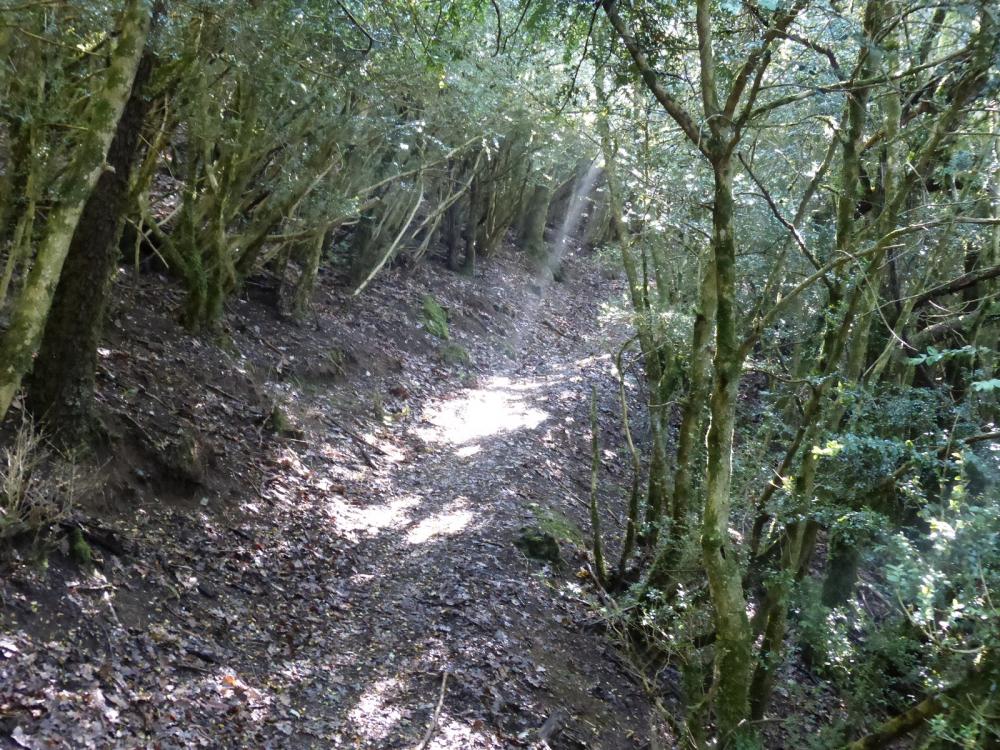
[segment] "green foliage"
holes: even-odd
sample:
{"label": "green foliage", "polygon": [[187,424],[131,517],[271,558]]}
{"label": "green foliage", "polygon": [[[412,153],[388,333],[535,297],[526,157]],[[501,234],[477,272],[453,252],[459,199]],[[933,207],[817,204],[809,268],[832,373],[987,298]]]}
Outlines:
{"label": "green foliage", "polygon": [[960,348],[940,350],[930,345],[925,352],[906,359],[907,363],[913,365],[925,364],[931,365],[951,359],[961,357],[966,358],[973,357],[981,353],[990,351],[986,348],[969,345]]}
{"label": "green foliage", "polygon": [[853,603],[841,608],[829,609],[822,604],[819,583],[807,579],[797,588],[793,610],[797,618],[796,635],[800,647],[808,656],[813,669],[836,686],[847,702],[850,716],[860,719],[867,718],[875,708],[886,710],[906,699],[919,686],[921,665],[924,647],[909,623],[897,614],[886,616],[883,612],[875,616],[859,604]]}
{"label": "green foliage", "polygon": [[[601,122],[605,158],[587,209],[610,211],[612,161],[619,183],[613,233],[600,235],[594,263],[610,277],[609,256],[628,259],[630,314],[605,317],[640,329],[645,370],[661,381],[636,389],[650,409],[631,416],[672,450],[678,417],[687,416],[694,440],[684,464],[665,455],[663,471],[682,468],[691,499],[672,520],[708,517],[732,544],[725,574],[753,609],[765,603],[754,585],[738,590],[753,528],[765,559],[792,558],[790,539],[803,527],[816,531],[819,553],[770,576],[752,567],[748,581],[793,591],[793,632],[816,669],[850,706],[852,721],[902,709],[918,694],[958,680],[975,657],[997,647],[997,457],[992,445],[961,441],[996,430],[996,278],[950,292],[954,280],[999,262],[982,220],[995,218],[996,136],[990,15],[984,4],[913,6],[900,16],[890,4],[720,0],[707,5],[713,56],[700,56],[694,1],[618,3],[631,37],[613,31],[602,4],[461,1],[444,4],[391,1],[345,4],[333,0],[167,3],[157,34],[144,155],[127,218],[146,229],[188,294],[183,317],[193,329],[216,326],[230,296],[261,270],[302,281],[295,298],[305,300],[321,269],[369,278],[384,266],[436,255],[447,244],[453,269],[489,253],[534,206],[533,251],[543,256],[548,200],[595,154],[594,125]],[[115,4],[85,0],[72,3],[23,2],[0,10],[0,312],[36,266],[38,243],[72,187],[65,178],[78,153],[93,153],[88,124],[109,112],[87,104],[106,71]],[[717,685],[704,691],[713,653],[693,643],[715,627],[718,585],[706,587],[702,565],[713,565],[695,530],[680,540],[670,586],[638,588],[624,599],[656,647],[683,665],[693,731],[710,732]],[[36,445],[26,438],[8,451],[0,499],[0,538],[43,529],[63,512],[37,485]],[[830,611],[812,574],[826,552],[849,544],[863,555],[863,598]],[[470,353],[451,339],[447,311],[428,294],[419,313],[444,362],[467,369]],[[963,705],[934,720],[936,738],[969,746],[984,737],[985,716]],[[206,456],[195,435],[158,445],[165,471],[200,481]],[[534,544],[554,561],[561,541],[583,536],[567,517],[538,508]],[[720,444],[703,413],[731,397],[737,402],[734,458],[705,456]],[[731,190],[706,161],[729,130],[744,138],[732,144]],[[734,388],[698,396],[684,415],[674,411],[696,379]],[[707,514],[696,503],[733,478],[733,490]],[[651,65],[641,80],[623,43],[631,39]],[[725,261],[726,280],[699,288],[712,259]],[[277,406],[267,424],[289,438],[298,432]],[[694,347],[694,327],[721,311],[704,342]],[[697,742],[753,747],[755,740],[732,735]],[[732,194],[732,226],[712,224],[720,209]],[[329,370],[346,376],[345,359],[335,350],[325,358]],[[720,87],[721,117],[700,83]],[[388,417],[377,392],[371,405],[378,419]],[[716,428],[733,413],[712,408]],[[761,36],[787,19],[788,33]],[[714,372],[694,378],[699,361]]]}
{"label": "green foliage", "polygon": [[977,392],[992,392],[995,390],[1000,389],[1000,379],[992,378],[990,380],[978,381],[972,383],[972,389]]}

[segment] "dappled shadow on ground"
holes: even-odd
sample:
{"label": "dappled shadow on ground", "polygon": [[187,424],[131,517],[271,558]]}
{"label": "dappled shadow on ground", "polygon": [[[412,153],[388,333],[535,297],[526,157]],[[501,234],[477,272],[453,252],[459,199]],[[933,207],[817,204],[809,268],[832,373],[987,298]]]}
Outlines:
{"label": "dappled shadow on ground", "polygon": [[[530,297],[522,274],[509,266],[490,278],[433,290],[453,313],[453,335],[472,355],[476,367],[448,369],[437,364],[427,334],[399,334],[415,330],[406,310],[387,303],[399,280],[347,325],[324,319],[324,341],[375,340],[394,331],[399,353],[357,362],[347,378],[305,378],[320,347],[314,339],[265,361],[267,372],[292,372],[274,384],[303,430],[300,437],[275,439],[249,428],[220,466],[234,479],[180,507],[141,497],[124,527],[136,544],[123,558],[99,550],[103,566],[51,605],[63,615],[47,643],[27,612],[18,612],[0,643],[7,715],[0,735],[54,740],[56,746],[130,747],[155,742],[164,747],[415,747],[431,732],[428,748],[489,748],[528,746],[627,748],[640,746],[649,729],[646,701],[605,638],[592,630],[585,584],[575,577],[580,550],[567,538],[558,570],[524,558],[513,544],[522,526],[556,515],[582,538],[589,465],[588,400],[592,383],[601,389],[601,412],[612,421],[616,412],[604,338],[621,339],[622,329],[600,327],[597,303],[622,290],[603,287],[568,260],[571,284],[559,286],[559,299]],[[387,394],[376,419],[358,415],[375,393]],[[224,416],[237,385],[228,384],[213,408]],[[498,298],[508,307],[526,312],[515,319],[487,306]],[[610,461],[603,477],[608,488],[622,478]],[[267,329],[246,336],[278,336]]]}

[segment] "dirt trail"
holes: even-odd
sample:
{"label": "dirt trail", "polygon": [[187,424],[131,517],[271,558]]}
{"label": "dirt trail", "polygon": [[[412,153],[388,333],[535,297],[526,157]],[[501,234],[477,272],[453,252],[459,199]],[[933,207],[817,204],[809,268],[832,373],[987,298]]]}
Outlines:
{"label": "dirt trail", "polygon": [[548,515],[532,510],[532,505],[561,504],[584,496],[571,480],[576,466],[563,464],[551,447],[555,440],[577,446],[586,435],[580,421],[581,386],[594,362],[581,356],[551,363],[552,374],[540,375],[531,369],[486,379],[480,387],[428,406],[429,424],[410,431],[405,438],[424,449],[383,476],[390,510],[380,497],[363,506],[360,523],[363,539],[355,550],[362,563],[349,580],[351,599],[359,603],[343,622],[346,643],[360,635],[365,645],[348,671],[353,681],[367,678],[369,684],[349,716],[374,745],[409,746],[428,722],[440,674],[449,675],[437,747],[502,747],[539,738],[535,730],[558,730],[550,742],[557,747],[635,747],[630,735],[642,727],[632,704],[637,689],[625,679],[606,642],[580,628],[588,613],[534,562],[525,558],[513,544],[522,527]]}
{"label": "dirt trail", "polygon": [[[142,503],[130,534],[136,543],[123,561],[107,553],[102,570],[89,580],[67,568],[13,583],[14,614],[0,639],[0,747],[144,747],[417,748],[483,748],[538,747],[636,748],[648,746],[648,704],[608,639],[597,631],[586,585],[575,575],[584,558],[573,543],[563,543],[561,565],[527,559],[515,545],[524,525],[555,527],[567,538],[581,534],[589,473],[588,401],[592,382],[608,390],[608,341],[621,341],[623,330],[601,323],[601,303],[621,290],[570,262],[571,283],[518,292],[516,324],[490,329],[498,315],[455,318],[456,336],[477,363],[461,388],[424,358],[404,359],[399,373],[383,374],[374,390],[389,390],[382,423],[352,419],[344,403],[369,391],[295,381],[288,385],[290,411],[303,427],[302,437],[271,445],[256,493],[235,506],[208,494],[189,509]],[[436,291],[455,312],[492,282],[488,279]],[[48,590],[53,614],[45,628],[23,603]],[[298,360],[316,360],[315,341],[305,341]],[[398,325],[389,316],[372,328],[373,337]],[[237,454],[232,457],[232,477],[245,476]],[[353,380],[381,377],[361,366]],[[507,293],[526,280],[506,279]]]}

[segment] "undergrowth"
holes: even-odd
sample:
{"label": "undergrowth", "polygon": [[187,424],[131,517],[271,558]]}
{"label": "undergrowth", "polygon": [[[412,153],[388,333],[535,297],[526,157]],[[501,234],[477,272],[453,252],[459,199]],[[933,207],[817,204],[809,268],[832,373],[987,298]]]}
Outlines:
{"label": "undergrowth", "polygon": [[35,544],[46,537],[52,529],[68,519],[71,513],[77,480],[77,469],[75,463],[62,456],[53,453],[45,443],[42,435],[31,420],[25,418],[14,434],[9,445],[4,449],[0,463],[0,552],[6,551],[16,543],[29,537]]}

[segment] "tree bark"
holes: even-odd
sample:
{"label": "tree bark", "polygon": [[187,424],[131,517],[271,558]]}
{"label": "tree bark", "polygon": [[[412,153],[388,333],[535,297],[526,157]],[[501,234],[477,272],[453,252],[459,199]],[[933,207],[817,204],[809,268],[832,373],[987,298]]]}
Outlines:
{"label": "tree bark", "polygon": [[528,255],[530,259],[540,267],[545,264],[548,254],[544,234],[551,195],[551,189],[549,185],[542,183],[534,187],[529,204],[526,209],[520,242],[523,249]]}
{"label": "tree bark", "polygon": [[896,739],[921,726],[930,719],[943,713],[948,709],[949,704],[961,702],[991,689],[995,686],[997,665],[997,657],[995,653],[987,652],[979,664],[958,682],[949,687],[927,696],[907,710],[881,724],[876,730],[864,737],[841,748],[841,750],[880,750],[887,747]]}
{"label": "tree bark", "polygon": [[741,368],[737,330],[735,247],[732,188],[733,180],[731,157],[723,156],[713,160],[715,187],[714,195],[712,244],[715,266],[717,301],[716,326],[716,350],[713,363],[714,380],[710,405],[711,423],[707,438],[708,451],[701,545],[713,605],[717,638],[715,646],[715,676],[717,687],[715,710],[721,736],[730,737],[737,733],[748,714],[752,655],[750,629],[738,560],[729,542],[733,437],[738,386]]}
{"label": "tree bark", "polygon": [[647,579],[647,586],[663,589],[669,585],[673,577],[672,570],[678,562],[688,530],[688,518],[694,493],[694,471],[698,447],[704,444],[705,433],[704,404],[708,400],[711,387],[712,343],[715,326],[717,287],[714,258],[709,258],[703,271],[698,305],[692,334],[689,389],[684,403],[677,441],[676,466],[671,504],[672,523],[670,537],[660,546]]}
{"label": "tree bark", "polygon": [[0,341],[0,412],[0,421],[4,418],[24,377],[30,369],[41,338],[58,281],[83,209],[104,167],[106,155],[131,89],[150,24],[151,12],[146,0],[129,0],[126,5],[116,47],[100,88],[90,100],[86,129],[61,186],[61,199],[50,212],[45,232],[23,289],[14,307],[11,322]]}
{"label": "tree bark", "polygon": [[144,88],[152,72],[154,59],[148,48],[139,63],[129,98],[124,108],[108,152],[108,168],[102,172],[80,216],[56,290],[39,351],[28,386],[28,407],[36,417],[42,419],[63,439],[70,442],[86,437],[93,426],[93,404],[98,344],[119,253],[117,238],[130,187],[130,179],[149,103],[144,94]]}

